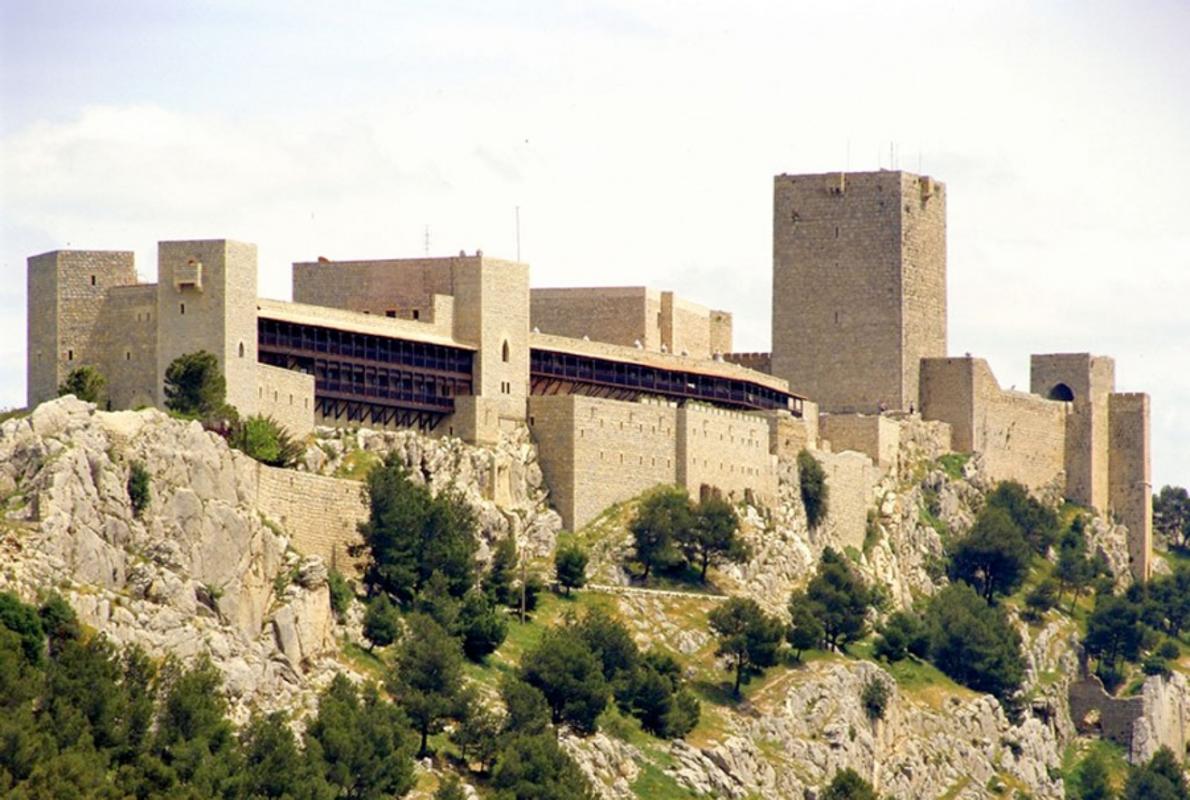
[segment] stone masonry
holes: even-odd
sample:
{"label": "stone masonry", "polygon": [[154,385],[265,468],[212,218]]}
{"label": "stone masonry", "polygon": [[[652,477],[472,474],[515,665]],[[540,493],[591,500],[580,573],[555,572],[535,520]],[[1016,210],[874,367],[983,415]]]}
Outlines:
{"label": "stone masonry", "polygon": [[[710,491],[763,503],[775,496],[777,461],[805,449],[855,450],[869,455],[878,471],[890,469],[897,428],[882,417],[906,415],[949,425],[953,450],[980,453],[991,477],[1018,480],[1113,514],[1130,529],[1133,572],[1148,575],[1151,543],[1150,407],[1147,395],[1116,393],[1112,359],[1088,354],[1034,355],[1030,392],[1005,391],[982,359],[947,357],[945,186],[926,176],[884,171],[776,176],[774,184],[772,352],[732,354],[732,315],[647,287],[530,289],[529,266],[482,255],[363,261],[316,260],[293,265],[293,303],[256,298],[256,246],[227,240],[160,242],[157,284],[139,284],[131,252],[54,251],[28,261],[28,404],[51,399],[70,370],[90,364],[106,375],[111,408],[163,403],[163,373],[174,357],[203,348],[215,354],[227,378],[228,399],[242,414],[269,413],[300,438],[319,423],[361,425],[362,415],[334,404],[398,398],[410,415],[380,419],[379,425],[411,425],[481,444],[530,427],[555,504],[572,528],[656,484],[679,484],[695,495]],[[265,326],[312,331],[307,339],[273,339],[267,365],[257,351]],[[381,339],[420,355],[398,357]]]}

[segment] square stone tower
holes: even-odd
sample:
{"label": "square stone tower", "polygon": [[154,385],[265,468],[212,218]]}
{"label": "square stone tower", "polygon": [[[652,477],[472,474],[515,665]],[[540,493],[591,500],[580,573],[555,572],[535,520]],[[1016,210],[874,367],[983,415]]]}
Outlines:
{"label": "square stone tower", "polygon": [[110,288],[135,285],[137,281],[133,253],[125,251],[53,251],[28,258],[27,286],[27,404],[29,408],[56,396],[60,384],[72,370],[82,366],[102,367],[108,355],[103,348],[103,312]]}
{"label": "square stone tower", "polygon": [[226,240],[158,242],[157,339],[157,403],[164,404],[163,384],[165,371],[174,358],[184,354],[206,349],[217,357],[227,381],[227,401],[245,416],[256,412],[257,317],[256,308],[256,245]]}
{"label": "square stone tower", "polygon": [[899,411],[918,401],[920,358],[945,356],[947,347],[945,187],[931,178],[898,171],[776,176],[774,185],[772,374],[788,381],[792,389],[815,400],[826,412],[875,412],[880,406]]}

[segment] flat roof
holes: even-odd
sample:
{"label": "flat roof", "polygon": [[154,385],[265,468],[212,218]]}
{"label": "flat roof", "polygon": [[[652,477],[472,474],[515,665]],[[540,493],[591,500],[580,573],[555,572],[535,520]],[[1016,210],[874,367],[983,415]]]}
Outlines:
{"label": "flat roof", "polygon": [[353,332],[441,345],[475,351],[474,346],[461,343],[449,336],[445,336],[433,329],[433,323],[380,316],[329,307],[263,299],[257,299],[258,316],[295,323],[326,327]]}
{"label": "flat roof", "polygon": [[788,382],[777,377],[728,362],[663,353],[619,345],[542,333],[532,332],[530,336],[530,349],[545,350],[635,364],[673,371],[681,371],[725,379],[746,381],[778,391],[800,399],[807,399],[789,390]]}

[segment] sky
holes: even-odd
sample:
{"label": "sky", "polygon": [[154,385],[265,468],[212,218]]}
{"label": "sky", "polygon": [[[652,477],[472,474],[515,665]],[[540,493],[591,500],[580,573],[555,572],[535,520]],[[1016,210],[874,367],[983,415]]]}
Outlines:
{"label": "sky", "polygon": [[460,250],[529,261],[534,285],[652,285],[734,313],[737,350],[770,348],[772,175],[895,167],[931,175],[948,185],[949,350],[986,357],[1004,387],[1027,388],[1029,353],[1091,352],[1115,357],[1118,390],[1151,393],[1154,484],[1190,485],[1190,42],[1190,4],[1183,2],[785,2],[547,1],[324,2],[0,0],[0,407],[24,405],[25,258],[58,248],[134,250],[141,279],[155,281],[157,240],[233,237],[259,245],[261,295],[288,299],[294,261],[456,254]]}

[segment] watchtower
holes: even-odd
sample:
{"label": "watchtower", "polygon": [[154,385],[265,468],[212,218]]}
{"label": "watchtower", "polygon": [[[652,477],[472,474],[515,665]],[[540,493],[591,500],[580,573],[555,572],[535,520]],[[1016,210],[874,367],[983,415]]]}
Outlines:
{"label": "watchtower", "polygon": [[945,186],[931,178],[898,171],[775,176],[774,186],[772,356],[772,374],[789,381],[791,388],[818,401],[826,412],[873,412],[882,407],[898,411],[918,402],[920,358],[945,356],[947,347]]}
{"label": "watchtower", "polygon": [[257,345],[256,280],[256,245],[226,240],[158,242],[157,340],[157,391],[162,404],[164,374],[172,360],[183,354],[206,350],[216,356],[227,381],[227,400],[243,415],[255,413],[257,407],[256,384]]}

